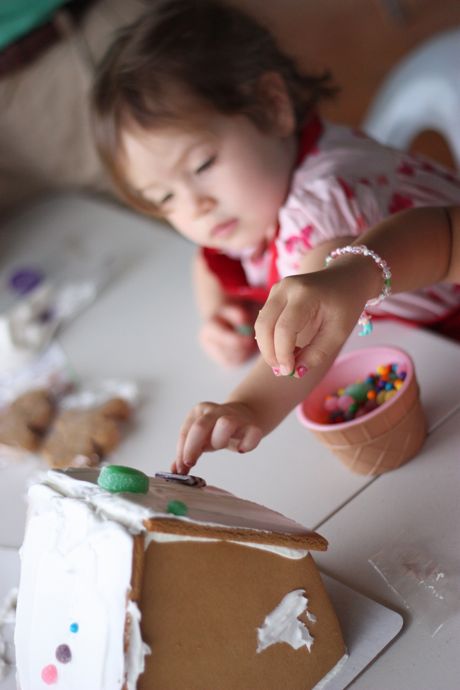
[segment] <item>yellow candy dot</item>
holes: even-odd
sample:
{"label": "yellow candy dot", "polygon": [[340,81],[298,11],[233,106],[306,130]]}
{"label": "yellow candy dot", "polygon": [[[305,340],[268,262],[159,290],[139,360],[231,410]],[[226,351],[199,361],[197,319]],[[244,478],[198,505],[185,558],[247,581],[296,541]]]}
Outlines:
{"label": "yellow candy dot", "polygon": [[386,391],[380,391],[377,396],[377,403],[378,405],[382,405],[386,400],[385,394],[386,396]]}

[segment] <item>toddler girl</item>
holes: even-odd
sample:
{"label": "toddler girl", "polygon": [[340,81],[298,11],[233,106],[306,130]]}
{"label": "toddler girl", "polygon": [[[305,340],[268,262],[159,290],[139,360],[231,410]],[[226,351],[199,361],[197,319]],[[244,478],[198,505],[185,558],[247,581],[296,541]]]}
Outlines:
{"label": "toddler girl", "polygon": [[[243,12],[214,0],[159,0],[136,24],[121,32],[102,64],[94,91],[95,132],[99,151],[122,197],[139,210],[164,217],[176,229],[199,246],[194,269],[195,288],[204,323],[200,338],[210,355],[227,363],[241,363],[253,353],[255,344],[249,333],[258,309],[280,278],[322,270],[326,256],[335,248],[350,244],[359,234],[391,214],[412,207],[460,203],[460,180],[440,166],[382,146],[359,133],[321,120],[316,111],[319,102],[335,93],[328,76],[304,75],[278,47],[270,33]],[[242,452],[250,450],[303,398],[328,369],[339,347],[310,372],[300,363],[293,372],[282,362],[275,374],[295,373],[293,378],[276,378],[262,358],[224,405],[201,403],[191,411],[180,433],[175,471],[187,472],[204,450],[230,447]],[[438,285],[430,290],[383,301],[380,312],[424,323],[442,317],[460,304],[460,297],[450,285]],[[352,292],[361,282],[355,273],[349,287]],[[282,319],[275,330],[275,338],[284,332]]]}
{"label": "toddler girl", "polygon": [[[308,369],[341,347],[353,329],[364,304],[378,295],[382,287],[382,274],[372,260],[361,251],[357,254],[346,252],[341,253],[328,269],[281,280],[273,289],[255,324],[259,349],[266,362],[273,367],[292,371],[301,367]],[[424,207],[406,211],[392,216],[361,235],[350,246],[359,250],[364,247],[383,258],[391,268],[391,288],[393,293],[419,289],[441,281],[460,286],[460,208]],[[451,315],[432,325],[434,331],[449,335],[460,342],[460,310],[454,306]],[[351,291],[355,275],[359,277]]]}

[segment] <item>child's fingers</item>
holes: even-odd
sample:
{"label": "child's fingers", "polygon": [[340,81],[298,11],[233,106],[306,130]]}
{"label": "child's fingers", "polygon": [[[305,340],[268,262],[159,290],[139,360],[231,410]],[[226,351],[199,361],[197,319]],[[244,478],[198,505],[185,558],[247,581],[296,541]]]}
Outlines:
{"label": "child's fingers", "polygon": [[[253,326],[247,310],[242,305],[236,304],[224,304],[219,310],[217,316],[219,318],[226,322],[238,332],[247,335],[253,335],[252,326]],[[248,328],[247,332],[243,333],[242,327],[245,326]],[[249,332],[249,328],[251,328],[251,332]]]}
{"label": "child's fingers", "polygon": [[297,297],[286,304],[276,323],[274,331],[274,345],[276,358],[280,369],[280,373],[284,375],[292,375],[295,367],[297,350],[301,347],[304,348],[314,337],[319,326],[315,317],[315,311],[310,308],[306,300],[302,300]]}
{"label": "child's fingers", "polygon": [[256,352],[257,348],[255,341],[250,342],[248,338],[239,337],[241,339],[230,345],[224,344],[218,339],[215,340],[211,338],[202,341],[202,346],[206,353],[215,361],[224,366],[237,366],[248,360]]}
{"label": "child's fingers", "polygon": [[297,352],[295,359],[295,371],[294,376],[300,378],[310,369],[320,366],[336,354],[346,339],[346,335],[341,335],[339,329],[334,328],[334,324],[328,324],[319,329],[312,341],[308,345]]}
{"label": "child's fingers", "polygon": [[245,428],[241,439],[237,447],[238,452],[243,453],[248,452],[252,450],[257,447],[261,440],[263,436],[262,432],[260,428],[253,425],[249,425]]}
{"label": "child's fingers", "polygon": [[223,416],[218,418],[212,431],[210,441],[211,447],[216,450],[220,449],[227,448],[230,440],[239,429],[241,425],[241,421],[237,417]]}
{"label": "child's fingers", "polygon": [[208,408],[206,403],[200,403],[191,410],[184,421],[180,428],[176,448],[176,457],[174,464],[178,473],[186,474],[188,470],[184,460],[185,458],[185,449],[189,435],[190,430],[193,426],[198,418],[204,415]]}
{"label": "child's fingers", "polygon": [[202,346],[209,355],[216,361],[224,365],[238,365],[245,361],[255,352],[257,347],[254,339],[240,333],[236,331],[226,323],[214,318],[205,324],[200,333],[200,341]]}
{"label": "child's fingers", "polygon": [[202,453],[206,450],[210,449],[210,442],[212,431],[216,422],[216,413],[213,411],[203,411],[201,414],[197,414],[194,420],[189,426],[184,440],[182,454],[182,464],[186,467],[190,468],[194,466]]}
{"label": "child's fingers", "polygon": [[278,361],[276,356],[274,340],[274,329],[280,315],[285,305],[284,301],[281,301],[275,297],[271,297],[273,290],[271,291],[269,299],[259,313],[254,325],[257,344],[263,358],[272,369],[278,367]]}
{"label": "child's fingers", "polygon": [[255,448],[262,438],[262,432],[260,428],[242,421],[240,417],[223,416],[218,419],[212,432],[210,444],[213,450],[227,448],[230,450],[240,452],[247,452]]}
{"label": "child's fingers", "polygon": [[298,331],[294,321],[290,319],[289,315],[286,315],[287,307],[279,318],[274,330],[274,347],[277,364],[281,375],[290,375],[294,371],[295,359],[294,353],[296,346]]}

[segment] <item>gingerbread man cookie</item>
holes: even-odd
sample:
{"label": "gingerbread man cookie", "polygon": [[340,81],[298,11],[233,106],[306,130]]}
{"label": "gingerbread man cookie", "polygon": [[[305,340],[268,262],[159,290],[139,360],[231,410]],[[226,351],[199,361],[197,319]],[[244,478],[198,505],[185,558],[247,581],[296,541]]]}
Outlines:
{"label": "gingerbread man cookie", "polygon": [[131,415],[131,407],[126,401],[120,398],[112,398],[102,405],[86,409],[69,409],[59,412],[55,419],[53,426],[41,449],[43,455],[51,467],[58,468],[90,466],[95,466],[110,452],[117,447],[121,439],[121,426]]}
{"label": "gingerbread man cookie", "polygon": [[26,392],[18,397],[5,409],[0,414],[0,443],[30,451],[36,451],[51,423],[55,413],[55,404],[53,398],[47,390],[37,389]]}

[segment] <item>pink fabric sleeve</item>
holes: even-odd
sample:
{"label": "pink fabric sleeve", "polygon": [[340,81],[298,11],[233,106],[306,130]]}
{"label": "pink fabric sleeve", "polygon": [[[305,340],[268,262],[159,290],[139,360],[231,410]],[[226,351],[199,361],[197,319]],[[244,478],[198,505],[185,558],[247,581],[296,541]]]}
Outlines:
{"label": "pink fabric sleeve", "polygon": [[347,236],[357,236],[365,229],[380,221],[384,216],[382,209],[382,200],[378,200],[372,187],[364,182],[353,183],[341,177],[330,176],[303,183],[298,178],[303,173],[298,173],[295,186],[279,215],[280,229],[277,245],[279,259],[277,268],[283,277],[297,272],[301,258],[311,249],[331,239]]}

